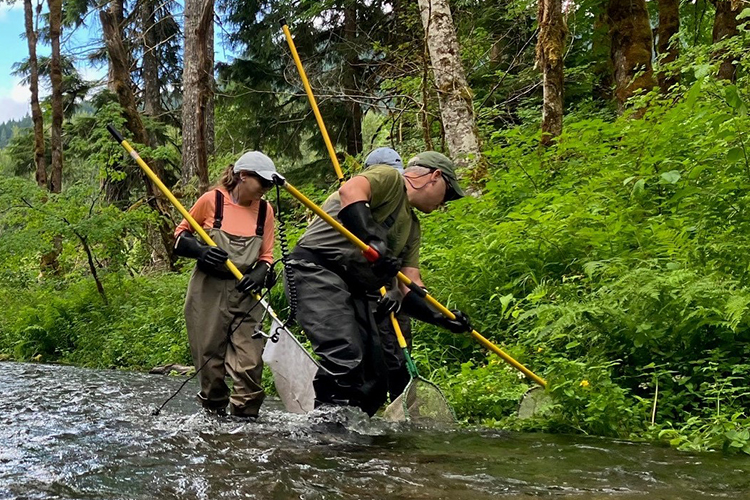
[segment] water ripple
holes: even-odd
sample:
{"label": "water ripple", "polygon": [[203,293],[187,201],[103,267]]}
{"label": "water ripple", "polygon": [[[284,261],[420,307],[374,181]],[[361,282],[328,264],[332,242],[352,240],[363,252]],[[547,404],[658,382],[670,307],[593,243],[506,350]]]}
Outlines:
{"label": "water ripple", "polygon": [[369,419],[357,412],[335,415],[318,412],[307,415],[286,414],[277,400],[269,400],[256,422],[212,417],[198,410],[193,396],[197,387],[191,384],[155,418],[150,412],[182,383],[182,379],[110,370],[90,370],[60,366],[2,363],[0,386],[4,397],[0,402],[0,499],[214,499],[218,498],[299,499],[470,499],[546,497],[586,499],[655,498],[692,500],[707,497],[742,498],[750,488],[750,460],[739,458],[728,460],[718,454],[686,455],[667,449],[617,441],[559,436],[511,434],[484,429],[433,429]]}

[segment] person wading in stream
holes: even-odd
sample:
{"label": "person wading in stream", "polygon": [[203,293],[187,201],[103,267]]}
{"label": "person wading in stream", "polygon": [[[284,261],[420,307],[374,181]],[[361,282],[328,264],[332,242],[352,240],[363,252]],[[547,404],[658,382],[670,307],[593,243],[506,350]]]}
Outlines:
{"label": "person wading in stream", "polygon": [[[185,305],[185,316],[192,357],[196,370],[201,368],[199,401],[207,411],[225,415],[228,402],[231,415],[256,418],[265,395],[261,386],[263,337],[253,335],[264,310],[251,295],[270,285],[274,240],[274,215],[272,206],[261,198],[272,186],[273,175],[278,175],[271,159],[259,152],[252,151],[242,155],[235,164],[228,167],[216,187],[201,196],[189,212],[216,243],[216,247],[206,246],[194,236],[186,219],[176,227],[176,255],[198,259],[188,287]],[[224,265],[228,257],[245,276],[239,283]],[[228,372],[234,382],[231,394],[224,377]]]}
{"label": "person wading in stream", "polygon": [[[321,365],[314,380],[316,406],[327,404],[357,406],[371,416],[385,403],[388,387],[388,376],[378,327],[373,314],[372,301],[380,297],[379,288],[392,282],[399,270],[421,287],[419,268],[420,225],[412,208],[429,214],[445,203],[463,196],[450,160],[438,152],[425,152],[412,159],[403,175],[390,166],[378,165],[367,169],[347,182],[321,206],[330,215],[338,218],[345,227],[379,253],[380,258],[372,264],[342,235],[320,218],[314,219],[290,255],[291,277],[287,275],[287,291],[294,285],[298,300],[297,320],[310,339]],[[403,287],[404,299],[392,298],[381,307],[381,314],[387,314],[401,304],[401,311],[417,319],[439,325],[457,333],[471,331],[468,317],[459,311],[453,311],[457,320],[449,320],[433,309],[418,295]]]}

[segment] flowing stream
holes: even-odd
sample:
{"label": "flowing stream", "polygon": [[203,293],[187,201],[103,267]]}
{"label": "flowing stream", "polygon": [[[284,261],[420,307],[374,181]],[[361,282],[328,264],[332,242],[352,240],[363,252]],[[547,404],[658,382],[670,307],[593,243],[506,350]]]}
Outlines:
{"label": "flowing stream", "polygon": [[0,498],[27,499],[412,499],[566,498],[575,499],[702,499],[707,498],[750,499],[750,457],[725,457],[718,453],[688,454],[661,447],[594,438],[496,432],[482,429],[435,430],[388,423],[349,412],[345,427],[335,414],[294,415],[283,411],[279,401],[267,400],[256,423],[208,416],[199,411],[193,396],[197,386],[191,382],[156,418],[150,412],[176,389],[184,379],[136,373],[33,364],[0,363]]}

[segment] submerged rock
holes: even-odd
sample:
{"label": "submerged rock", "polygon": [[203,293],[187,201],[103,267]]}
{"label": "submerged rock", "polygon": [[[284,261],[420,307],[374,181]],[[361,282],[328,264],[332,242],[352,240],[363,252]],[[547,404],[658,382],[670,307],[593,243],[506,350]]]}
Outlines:
{"label": "submerged rock", "polygon": [[187,375],[193,372],[194,370],[193,366],[188,366],[177,364],[169,364],[165,365],[159,366],[152,368],[149,372],[150,374],[169,375],[173,373],[181,375]]}

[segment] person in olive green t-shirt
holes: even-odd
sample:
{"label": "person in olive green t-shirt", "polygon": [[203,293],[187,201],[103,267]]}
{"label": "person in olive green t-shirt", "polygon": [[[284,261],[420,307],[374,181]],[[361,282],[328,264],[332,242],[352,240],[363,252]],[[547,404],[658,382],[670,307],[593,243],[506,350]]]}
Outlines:
{"label": "person in olive green t-shirt", "polygon": [[[396,274],[401,271],[419,286],[423,286],[419,271],[420,226],[413,209],[429,214],[446,202],[464,196],[455,176],[453,162],[438,152],[424,152],[410,161],[403,175],[390,166],[376,165],[355,176],[325,201],[322,208],[378,253],[380,257],[373,263],[368,262],[357,248],[320,218],[315,218],[290,255],[291,276],[297,297],[297,320],[310,339],[321,365],[313,383],[316,394],[316,405],[329,404],[357,406],[372,416],[385,402],[388,389],[387,374],[378,327],[373,314],[372,301],[378,300],[380,287],[392,283]],[[385,315],[399,308],[413,318],[442,326],[456,333],[471,331],[468,319],[461,311],[453,311],[457,319],[449,320],[428,305],[422,297],[402,286],[392,286],[401,292],[403,299],[392,294],[380,302],[380,312]]]}

